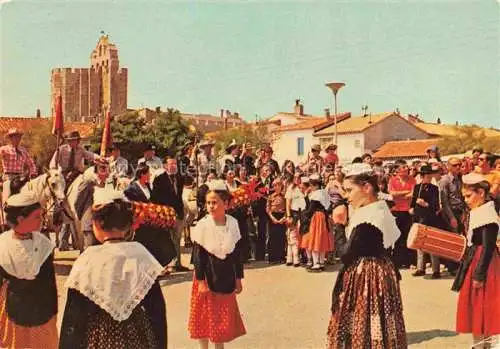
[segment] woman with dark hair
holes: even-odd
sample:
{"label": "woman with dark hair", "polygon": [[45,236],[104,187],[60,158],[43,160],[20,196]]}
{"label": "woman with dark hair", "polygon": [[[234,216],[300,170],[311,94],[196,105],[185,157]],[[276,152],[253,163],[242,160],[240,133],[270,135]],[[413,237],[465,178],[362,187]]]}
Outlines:
{"label": "woman with dark hair", "polygon": [[460,333],[472,333],[474,342],[474,348],[488,348],[488,337],[500,334],[500,253],[496,244],[498,237],[500,220],[493,202],[489,200],[488,193],[490,189],[489,184],[481,174],[472,173],[462,177],[463,183],[462,192],[466,203],[470,209],[467,237],[467,248],[455,279],[452,289],[459,292],[456,322],[456,331]]}
{"label": "woman with dark hair", "polygon": [[282,179],[284,183],[286,189],[293,181],[294,176],[295,172],[295,167],[294,163],[290,160],[285,160],[284,164],[283,165],[281,173],[282,173]]}
{"label": "woman with dark hair", "polygon": [[132,205],[125,198],[122,192],[109,189],[95,189],[92,210],[92,221],[95,237],[102,245],[88,247],[75,262],[66,282],[68,289],[67,300],[61,330],[60,349],[93,348],[162,349],[167,347],[167,327],[165,303],[157,278],[164,269],[144,246],[137,242],[125,241],[133,222]]}
{"label": "woman with dark hair", "polygon": [[38,232],[41,222],[41,207],[36,197],[30,193],[20,193],[12,196],[7,200],[5,209],[7,222],[13,228],[0,235],[0,348],[54,348],[58,347],[57,314],[57,292],[53,260],[53,252],[55,245],[45,236]]}
{"label": "woman with dark hair", "polygon": [[235,180],[238,184],[239,185],[248,184],[248,176],[249,174],[247,168],[244,166],[238,166],[236,170],[236,176]]}
{"label": "woman with dark hair", "polygon": [[344,184],[350,204],[354,210],[350,216],[345,236],[347,243],[345,248],[341,253],[342,268],[339,272],[333,291],[332,302],[332,314],[328,330],[328,349],[350,348],[407,348],[406,336],[399,284],[400,276],[393,264],[387,251],[401,235],[395,220],[385,202],[378,199],[378,179],[368,164],[354,164],[344,169],[346,176]]}
{"label": "woman with dark hair", "polygon": [[226,213],[231,196],[223,180],[215,180],[207,184],[209,188],[206,197],[207,215],[199,221],[192,233],[193,244],[192,261],[195,268],[191,296],[191,302],[188,329],[191,339],[198,339],[200,349],[208,349],[209,342],[214,343],[216,349],[224,348],[224,344],[244,335],[246,331],[239,310],[236,295],[242,292],[243,264],[240,259],[239,251],[241,239],[237,220]]}

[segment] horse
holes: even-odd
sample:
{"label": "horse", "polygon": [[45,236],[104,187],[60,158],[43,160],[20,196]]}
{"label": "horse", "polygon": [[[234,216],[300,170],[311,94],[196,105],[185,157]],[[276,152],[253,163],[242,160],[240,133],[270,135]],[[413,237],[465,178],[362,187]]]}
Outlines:
{"label": "horse", "polygon": [[33,193],[40,203],[43,210],[43,219],[42,230],[48,231],[52,228],[56,233],[56,241],[58,238],[58,228],[54,218],[60,208],[65,200],[65,189],[66,183],[63,175],[60,169],[49,169],[45,173],[26,182],[22,181],[18,182],[19,186],[14,185],[11,189],[11,194],[31,192]]}

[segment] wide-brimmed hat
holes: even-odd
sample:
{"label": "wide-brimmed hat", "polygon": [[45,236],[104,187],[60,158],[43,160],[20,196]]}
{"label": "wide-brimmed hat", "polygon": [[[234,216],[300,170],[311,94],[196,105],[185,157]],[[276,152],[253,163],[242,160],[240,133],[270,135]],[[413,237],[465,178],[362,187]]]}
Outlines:
{"label": "wide-brimmed hat", "polygon": [[226,152],[229,153],[235,148],[238,147],[238,144],[237,144],[235,139],[233,139],[230,144],[229,143],[225,149]]}
{"label": "wide-brimmed hat", "polygon": [[325,151],[331,150],[329,149],[335,150],[337,149],[337,145],[332,143],[333,144],[329,144],[325,149]]}
{"label": "wide-brimmed hat", "polygon": [[429,146],[426,150],[426,152],[433,152],[437,153],[439,149],[438,149],[437,145],[433,145]]}
{"label": "wide-brimmed hat", "polygon": [[67,142],[68,141],[75,140],[80,140],[81,138],[81,137],[78,131],[74,131],[70,132],[66,137]]}
{"label": "wide-brimmed hat", "polygon": [[10,128],[7,133],[6,136],[9,137],[16,135],[23,135],[23,131],[17,128]]}
{"label": "wide-brimmed hat", "polygon": [[462,163],[462,162],[459,158],[455,157],[451,157],[453,158],[449,158],[447,164],[452,166],[454,165],[458,165]]}
{"label": "wide-brimmed hat", "polygon": [[434,169],[433,169],[431,165],[425,165],[421,166],[418,172],[419,174],[423,175],[430,174],[434,174],[438,172],[438,170]]}
{"label": "wide-brimmed hat", "polygon": [[144,147],[143,152],[149,151],[153,151],[157,149],[156,148],[153,144],[146,144]]}
{"label": "wide-brimmed hat", "polygon": [[320,144],[315,144],[311,146],[311,151],[316,151],[320,152],[321,151],[321,147]]}
{"label": "wide-brimmed hat", "polygon": [[202,147],[207,147],[216,145],[214,141],[206,140],[202,140],[199,145],[200,149]]}

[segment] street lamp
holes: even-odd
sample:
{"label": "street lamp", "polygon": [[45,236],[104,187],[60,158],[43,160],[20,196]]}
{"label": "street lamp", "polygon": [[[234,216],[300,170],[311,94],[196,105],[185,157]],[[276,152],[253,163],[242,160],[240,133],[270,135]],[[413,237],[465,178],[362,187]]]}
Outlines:
{"label": "street lamp", "polygon": [[338,137],[337,112],[337,94],[340,89],[346,85],[345,83],[341,82],[332,82],[324,84],[333,92],[334,98],[334,112],[335,132],[335,145],[337,145]]}

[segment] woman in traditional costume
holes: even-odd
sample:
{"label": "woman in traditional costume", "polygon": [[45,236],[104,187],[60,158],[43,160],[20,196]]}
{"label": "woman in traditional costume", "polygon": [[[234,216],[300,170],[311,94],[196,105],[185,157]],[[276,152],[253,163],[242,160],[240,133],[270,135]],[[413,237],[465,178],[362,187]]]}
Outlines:
{"label": "woman in traditional costume", "polygon": [[68,289],[67,301],[60,336],[60,349],[110,349],[114,348],[129,349],[165,349],[167,345],[167,331],[165,302],[157,278],[164,269],[142,244],[124,240],[132,226],[133,215],[131,203],[127,202],[122,192],[109,189],[95,189],[92,210],[92,218],[94,233],[101,245],[91,246],[76,260],[66,282]]}
{"label": "woman in traditional costume", "polygon": [[468,247],[458,271],[452,289],[459,292],[456,322],[456,331],[460,333],[473,333],[474,348],[489,348],[489,337],[500,334],[500,255],[496,242],[498,238],[500,220],[493,201],[488,200],[489,184],[481,174],[472,173],[462,177],[463,183],[462,192],[466,203],[470,209],[467,237]]}
{"label": "woman in traditional costume", "polygon": [[300,232],[302,236],[301,243],[301,248],[305,248],[308,258],[308,271],[313,272],[320,272],[324,270],[325,256],[327,252],[333,251],[334,247],[333,237],[330,231],[328,221],[328,211],[331,205],[330,196],[326,190],[321,188],[321,180],[319,175],[312,175],[309,179],[309,183],[311,190],[306,200],[307,204],[306,209],[301,213]]}
{"label": "woman in traditional costume", "polygon": [[400,276],[387,251],[397,240],[401,234],[385,201],[377,199],[378,189],[377,176],[368,164],[354,164],[344,169],[346,176],[344,186],[353,211],[349,218],[346,234],[347,244],[341,255],[343,266],[336,281],[332,298],[332,313],[328,330],[328,348],[333,349],[351,348],[356,349],[398,349],[407,348],[406,337],[399,284]]}
{"label": "woman in traditional costume", "polygon": [[45,236],[38,232],[41,222],[41,208],[37,198],[30,192],[13,195],[7,200],[5,209],[7,222],[13,228],[0,235],[0,348],[42,348],[53,349],[58,347],[57,314],[57,292],[53,260],[53,252],[55,245]]}
{"label": "woman in traditional costume", "polygon": [[206,198],[206,203],[208,215],[198,222],[193,232],[192,237],[194,243],[192,255],[192,259],[195,269],[191,297],[191,304],[188,328],[191,338],[199,340],[200,348],[207,349],[210,342],[214,343],[217,349],[224,348],[224,344],[246,334],[237,303],[236,295],[242,292],[243,265],[239,257],[239,250],[240,233],[236,219],[225,213],[230,199],[230,193],[222,180],[215,180],[208,183],[209,189]]}

